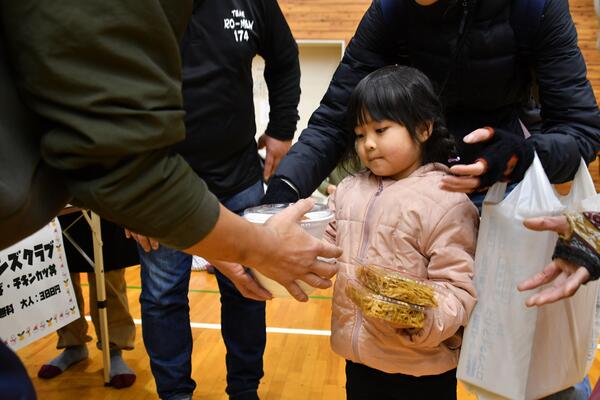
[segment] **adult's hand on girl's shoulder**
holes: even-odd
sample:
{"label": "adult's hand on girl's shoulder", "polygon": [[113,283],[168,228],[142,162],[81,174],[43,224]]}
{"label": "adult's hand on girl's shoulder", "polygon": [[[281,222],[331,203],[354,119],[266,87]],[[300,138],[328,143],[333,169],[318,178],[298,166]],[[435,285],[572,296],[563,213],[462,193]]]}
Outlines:
{"label": "adult's hand on girl's shoulder", "polygon": [[481,147],[477,154],[471,157],[471,163],[453,165],[450,169],[451,174],[443,178],[440,186],[443,190],[468,193],[486,189],[498,181],[519,182],[523,177],[525,172],[533,160],[534,154],[534,146],[523,137],[502,129],[496,129],[489,127],[485,127],[474,130],[463,138],[464,146],[477,145]]}

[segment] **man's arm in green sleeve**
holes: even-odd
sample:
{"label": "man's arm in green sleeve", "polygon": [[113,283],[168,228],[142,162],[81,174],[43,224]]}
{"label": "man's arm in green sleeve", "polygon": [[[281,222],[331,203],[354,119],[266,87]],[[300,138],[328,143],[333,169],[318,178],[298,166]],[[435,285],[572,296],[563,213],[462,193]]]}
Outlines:
{"label": "man's arm in green sleeve", "polygon": [[41,139],[43,156],[48,164],[65,174],[70,191],[79,205],[92,209],[102,216],[175,247],[184,248],[196,243],[212,229],[219,215],[218,203],[181,157],[170,153],[169,147],[185,137],[181,91],[181,66],[178,43],[184,31],[191,9],[191,1],[169,3],[156,0],[140,1],[60,0],[54,1],[24,0],[17,2],[2,2],[3,27],[21,93],[26,103],[47,122],[47,130]]}

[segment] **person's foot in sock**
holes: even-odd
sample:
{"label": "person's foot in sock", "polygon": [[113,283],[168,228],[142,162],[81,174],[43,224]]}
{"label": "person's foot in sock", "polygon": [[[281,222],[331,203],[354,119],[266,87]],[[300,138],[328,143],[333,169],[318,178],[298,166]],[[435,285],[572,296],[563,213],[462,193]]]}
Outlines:
{"label": "person's foot in sock", "polygon": [[88,358],[88,350],[86,345],[82,345],[78,346],[66,347],[61,354],[46,364],[43,365],[38,372],[38,377],[44,379],[50,379],[59,375],[71,366],[79,362]]}
{"label": "person's foot in sock", "polygon": [[136,378],[134,371],[130,369],[122,358],[120,350],[111,350],[110,355],[110,366],[111,364],[110,373],[110,385],[118,389],[125,388],[131,386],[135,382]]}

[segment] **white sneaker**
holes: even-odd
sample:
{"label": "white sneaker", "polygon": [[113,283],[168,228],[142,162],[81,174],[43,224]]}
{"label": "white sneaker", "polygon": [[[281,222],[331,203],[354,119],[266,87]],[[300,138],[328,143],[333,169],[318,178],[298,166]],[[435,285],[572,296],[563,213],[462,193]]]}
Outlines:
{"label": "white sneaker", "polygon": [[206,271],[209,264],[209,262],[203,258],[198,256],[193,256],[192,263],[191,267],[192,271]]}

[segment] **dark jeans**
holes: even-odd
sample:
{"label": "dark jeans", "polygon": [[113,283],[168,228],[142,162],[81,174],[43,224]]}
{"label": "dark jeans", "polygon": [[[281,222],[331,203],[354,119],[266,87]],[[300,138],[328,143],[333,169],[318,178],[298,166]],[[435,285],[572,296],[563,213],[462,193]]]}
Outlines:
{"label": "dark jeans", "polygon": [[[471,200],[477,208],[480,214],[481,214],[483,202],[487,194],[487,190],[483,192],[476,192],[468,194]],[[504,196],[505,199],[510,193],[516,187],[518,183],[509,183],[507,186]]]}
{"label": "dark jeans", "polygon": [[[192,394],[196,386],[191,376],[192,337],[190,325],[188,295],[192,256],[187,254],[161,245],[158,250],[147,253],[139,247],[141,268],[142,290],[140,298],[142,313],[142,330],[145,347],[148,353],[159,396],[163,399],[177,398],[180,394]],[[216,274],[221,295],[221,316],[222,334],[227,350],[226,358],[227,372],[227,392],[231,399],[258,399],[256,393],[263,374],[263,363],[262,359],[266,342],[265,303],[244,298],[230,281],[217,271]],[[257,205],[264,194],[262,181],[231,197],[220,199],[224,206],[234,212],[240,212],[249,207]]]}
{"label": "dark jeans", "polygon": [[346,391],[348,400],[368,400],[372,399],[383,400],[456,400],[457,382],[455,369],[439,375],[424,376],[418,377],[401,374],[389,374],[369,367],[362,364],[355,363],[346,360]]}

